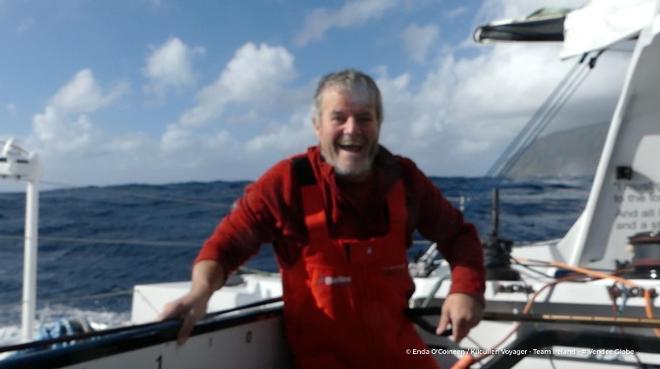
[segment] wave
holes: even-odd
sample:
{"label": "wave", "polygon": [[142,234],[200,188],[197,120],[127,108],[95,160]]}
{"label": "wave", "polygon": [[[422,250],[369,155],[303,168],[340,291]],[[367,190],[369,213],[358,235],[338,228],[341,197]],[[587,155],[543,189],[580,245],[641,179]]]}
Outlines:
{"label": "wave", "polygon": [[[37,320],[33,334],[38,337],[41,329],[49,326],[53,324],[58,320],[64,318],[86,319],[95,330],[99,330],[123,326],[130,324],[130,313],[87,309],[81,309],[63,304],[43,308],[38,310],[36,315],[41,317]],[[21,343],[22,331],[20,325],[5,323],[0,323],[0,346],[4,346]]]}

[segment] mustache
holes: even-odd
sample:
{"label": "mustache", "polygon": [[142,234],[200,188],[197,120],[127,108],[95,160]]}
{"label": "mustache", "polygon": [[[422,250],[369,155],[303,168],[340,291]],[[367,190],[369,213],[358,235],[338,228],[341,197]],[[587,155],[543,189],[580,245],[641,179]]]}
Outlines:
{"label": "mustache", "polygon": [[366,144],[366,140],[362,137],[346,136],[342,136],[338,139],[337,144],[342,145],[361,145]]}

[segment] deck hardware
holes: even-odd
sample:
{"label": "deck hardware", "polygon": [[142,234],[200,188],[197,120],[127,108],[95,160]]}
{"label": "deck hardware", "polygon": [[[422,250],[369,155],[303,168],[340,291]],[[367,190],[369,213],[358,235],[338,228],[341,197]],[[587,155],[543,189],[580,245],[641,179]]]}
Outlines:
{"label": "deck hardware", "polygon": [[[613,298],[617,298],[622,296],[631,297],[643,297],[646,290],[645,288],[639,287],[626,288],[622,289],[622,288],[615,285],[608,287],[608,292]],[[655,288],[649,288],[651,298],[655,298],[659,295]]]}
{"label": "deck hardware", "polygon": [[619,180],[631,180],[633,176],[633,171],[631,167],[629,166],[617,166],[616,169],[616,179]]}
{"label": "deck hardware", "polygon": [[497,284],[496,291],[498,293],[525,293],[527,294],[535,292],[533,288],[530,286],[522,284],[506,284],[508,285],[501,284]]}
{"label": "deck hardware", "polygon": [[486,280],[495,280],[516,281],[520,280],[520,275],[516,270],[512,269],[510,261],[511,257],[511,250],[513,245],[512,241],[503,239],[499,237],[499,189],[495,188],[492,192],[492,201],[491,212],[492,228],[488,238],[482,245],[484,250],[484,262],[486,270]]}

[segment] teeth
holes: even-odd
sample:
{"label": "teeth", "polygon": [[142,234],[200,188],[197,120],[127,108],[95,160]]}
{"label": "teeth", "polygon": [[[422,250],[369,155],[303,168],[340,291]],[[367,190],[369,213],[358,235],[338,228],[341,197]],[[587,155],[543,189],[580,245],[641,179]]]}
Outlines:
{"label": "teeth", "polygon": [[341,144],[340,143],[339,148],[344,150],[356,152],[354,151],[360,151],[362,147],[361,145],[345,145]]}

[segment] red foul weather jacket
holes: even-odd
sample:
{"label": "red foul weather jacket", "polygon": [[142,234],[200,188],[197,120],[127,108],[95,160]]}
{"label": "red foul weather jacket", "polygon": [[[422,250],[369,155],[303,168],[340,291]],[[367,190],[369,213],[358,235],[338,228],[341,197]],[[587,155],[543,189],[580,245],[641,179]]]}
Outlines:
{"label": "red foul weather jacket", "polygon": [[[283,278],[286,331],[298,368],[437,368],[430,356],[408,354],[408,349],[421,349],[425,346],[403,314],[414,287],[407,270],[406,249],[411,242],[412,232],[417,229],[422,236],[437,243],[452,269],[451,293],[460,292],[480,298],[484,288],[484,273],[481,247],[474,226],[463,221],[461,213],[453,208],[431,181],[408,159],[393,155],[381,146],[374,163],[374,170],[368,181],[359,183],[341,182],[334,174],[333,168],[324,162],[317,147],[312,147],[306,153],[280,162],[255,183],[249,186],[230,214],[225,217],[202,248],[196,260],[217,260],[228,274],[257,251],[261,243],[272,241]],[[301,171],[300,163],[310,168]]]}

